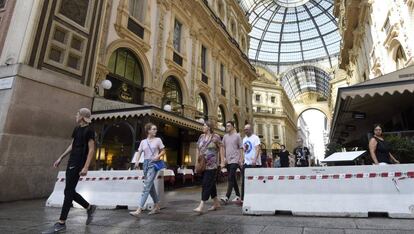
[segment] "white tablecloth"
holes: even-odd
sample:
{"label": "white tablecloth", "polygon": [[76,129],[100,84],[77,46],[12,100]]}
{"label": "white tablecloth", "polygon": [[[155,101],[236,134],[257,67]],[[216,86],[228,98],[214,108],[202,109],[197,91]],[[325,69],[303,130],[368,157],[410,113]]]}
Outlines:
{"label": "white tablecloth", "polygon": [[173,170],[169,169],[164,169],[164,176],[175,176],[175,174]]}
{"label": "white tablecloth", "polygon": [[180,174],[187,175],[189,174],[194,175],[194,171],[191,169],[186,169],[186,168],[184,169],[178,168],[177,173]]}

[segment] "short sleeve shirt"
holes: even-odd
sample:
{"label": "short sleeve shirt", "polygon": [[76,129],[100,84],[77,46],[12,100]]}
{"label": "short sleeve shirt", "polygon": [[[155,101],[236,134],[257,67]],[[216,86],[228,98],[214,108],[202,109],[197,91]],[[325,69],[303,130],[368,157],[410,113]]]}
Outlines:
{"label": "short sleeve shirt", "polygon": [[199,151],[199,156],[204,156],[204,157],[206,161],[206,170],[217,169],[219,151],[222,144],[221,140],[219,135],[215,134],[211,135],[211,137],[207,137],[204,133],[199,138],[199,139],[197,143]]}
{"label": "short sleeve shirt", "polygon": [[151,140],[145,139],[141,141],[139,146],[138,151],[140,151],[144,152],[144,159],[148,159],[151,160],[158,156],[160,151],[165,148],[165,147],[161,139],[159,138],[152,138]]}
{"label": "short sleeve shirt", "polygon": [[241,152],[240,151],[243,147],[242,140],[239,133],[236,133],[232,134],[225,134],[223,138],[223,144],[225,152],[225,156],[228,164],[236,163],[238,164],[240,160],[241,156]]}
{"label": "short sleeve shirt", "polygon": [[[249,137],[245,136],[243,140],[243,145],[245,158],[245,162],[244,163],[248,165],[252,165],[252,162],[253,160],[256,156],[256,146],[260,145],[260,140],[258,136],[254,134],[253,134]],[[256,165],[261,165],[261,161],[259,157],[256,161]]]}
{"label": "short sleeve shirt", "polygon": [[86,161],[89,149],[89,145],[88,144],[90,140],[96,141],[95,140],[95,133],[93,129],[89,126],[82,127],[78,126],[73,130],[72,134],[72,138],[73,140],[71,153],[68,162],[68,167],[75,167],[79,169],[81,169],[84,165]]}
{"label": "short sleeve shirt", "polygon": [[296,147],[294,150],[296,165],[299,166],[309,166],[309,162],[308,161],[310,153],[308,148],[306,147]]}

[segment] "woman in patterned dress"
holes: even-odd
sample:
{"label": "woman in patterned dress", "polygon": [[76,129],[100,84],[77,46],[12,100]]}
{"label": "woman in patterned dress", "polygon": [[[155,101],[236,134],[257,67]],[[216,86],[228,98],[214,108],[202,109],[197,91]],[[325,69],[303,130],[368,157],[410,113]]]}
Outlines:
{"label": "woman in patterned dress", "polygon": [[210,121],[206,121],[203,127],[203,134],[199,138],[197,144],[197,148],[196,155],[197,159],[196,161],[198,164],[198,157],[204,157],[206,164],[206,168],[202,175],[202,188],[201,201],[198,207],[193,210],[194,212],[202,213],[204,208],[205,203],[209,198],[213,199],[213,206],[208,209],[209,211],[213,211],[220,208],[220,203],[218,197],[217,198],[216,180],[218,161],[220,154],[220,149],[222,146],[222,142],[219,135],[213,133],[213,126]]}

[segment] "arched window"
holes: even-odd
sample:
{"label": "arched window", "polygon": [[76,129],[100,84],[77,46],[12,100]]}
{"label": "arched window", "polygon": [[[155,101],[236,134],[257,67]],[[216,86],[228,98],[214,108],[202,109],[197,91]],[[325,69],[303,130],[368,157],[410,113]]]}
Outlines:
{"label": "arched window", "polygon": [[163,88],[163,94],[164,94],[162,102],[162,107],[166,104],[170,104],[172,108],[172,111],[177,113],[182,114],[182,101],[183,103],[182,93],[179,82],[178,81],[174,76],[169,76],[164,83]]}
{"label": "arched window", "polygon": [[217,125],[219,129],[223,127],[225,127],[226,121],[224,109],[222,105],[221,104],[218,108],[217,112],[218,114],[218,121]]}
{"label": "arched window", "polygon": [[395,59],[396,67],[397,70],[401,69],[405,66],[406,58],[405,54],[401,45],[397,48]]}
{"label": "arched window", "polygon": [[129,0],[129,13],[131,17],[140,22],[143,23],[145,19],[146,5],[146,0]]}
{"label": "arched window", "polygon": [[235,126],[236,129],[239,133],[239,122],[236,114],[233,115],[233,119]]}
{"label": "arched window", "polygon": [[196,103],[197,113],[198,111],[196,118],[202,118],[206,120],[208,119],[208,113],[207,102],[205,96],[203,94],[199,94],[196,99]]}
{"label": "arched window", "polygon": [[143,88],[143,73],[142,66],[140,62],[136,56],[129,50],[125,48],[119,48],[111,55],[108,66],[109,72],[107,77],[112,83],[112,88],[105,91],[105,98],[125,102],[133,103],[142,104]]}

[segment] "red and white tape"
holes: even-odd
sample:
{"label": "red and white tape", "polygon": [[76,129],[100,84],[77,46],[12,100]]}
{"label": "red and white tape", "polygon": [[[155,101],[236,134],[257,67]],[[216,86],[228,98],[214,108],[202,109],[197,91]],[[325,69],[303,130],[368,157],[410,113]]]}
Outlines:
{"label": "red and white tape", "polygon": [[266,180],[314,180],[337,179],[366,178],[384,178],[391,177],[395,178],[395,177],[403,179],[406,178],[414,178],[414,171],[410,171],[408,172],[383,172],[379,173],[375,172],[371,173],[356,173],[334,174],[329,174],[307,175],[286,175],[264,176],[248,176],[246,180],[261,180],[259,181]]}
{"label": "red and white tape", "polygon": [[[126,177],[81,177],[80,176],[79,181],[102,181],[119,180],[143,180],[146,178],[143,176],[137,176],[131,177],[133,176],[130,176]],[[57,178],[57,181],[60,182],[64,182],[65,180],[65,178]],[[157,179],[161,179],[162,177],[163,176],[158,176]]]}

